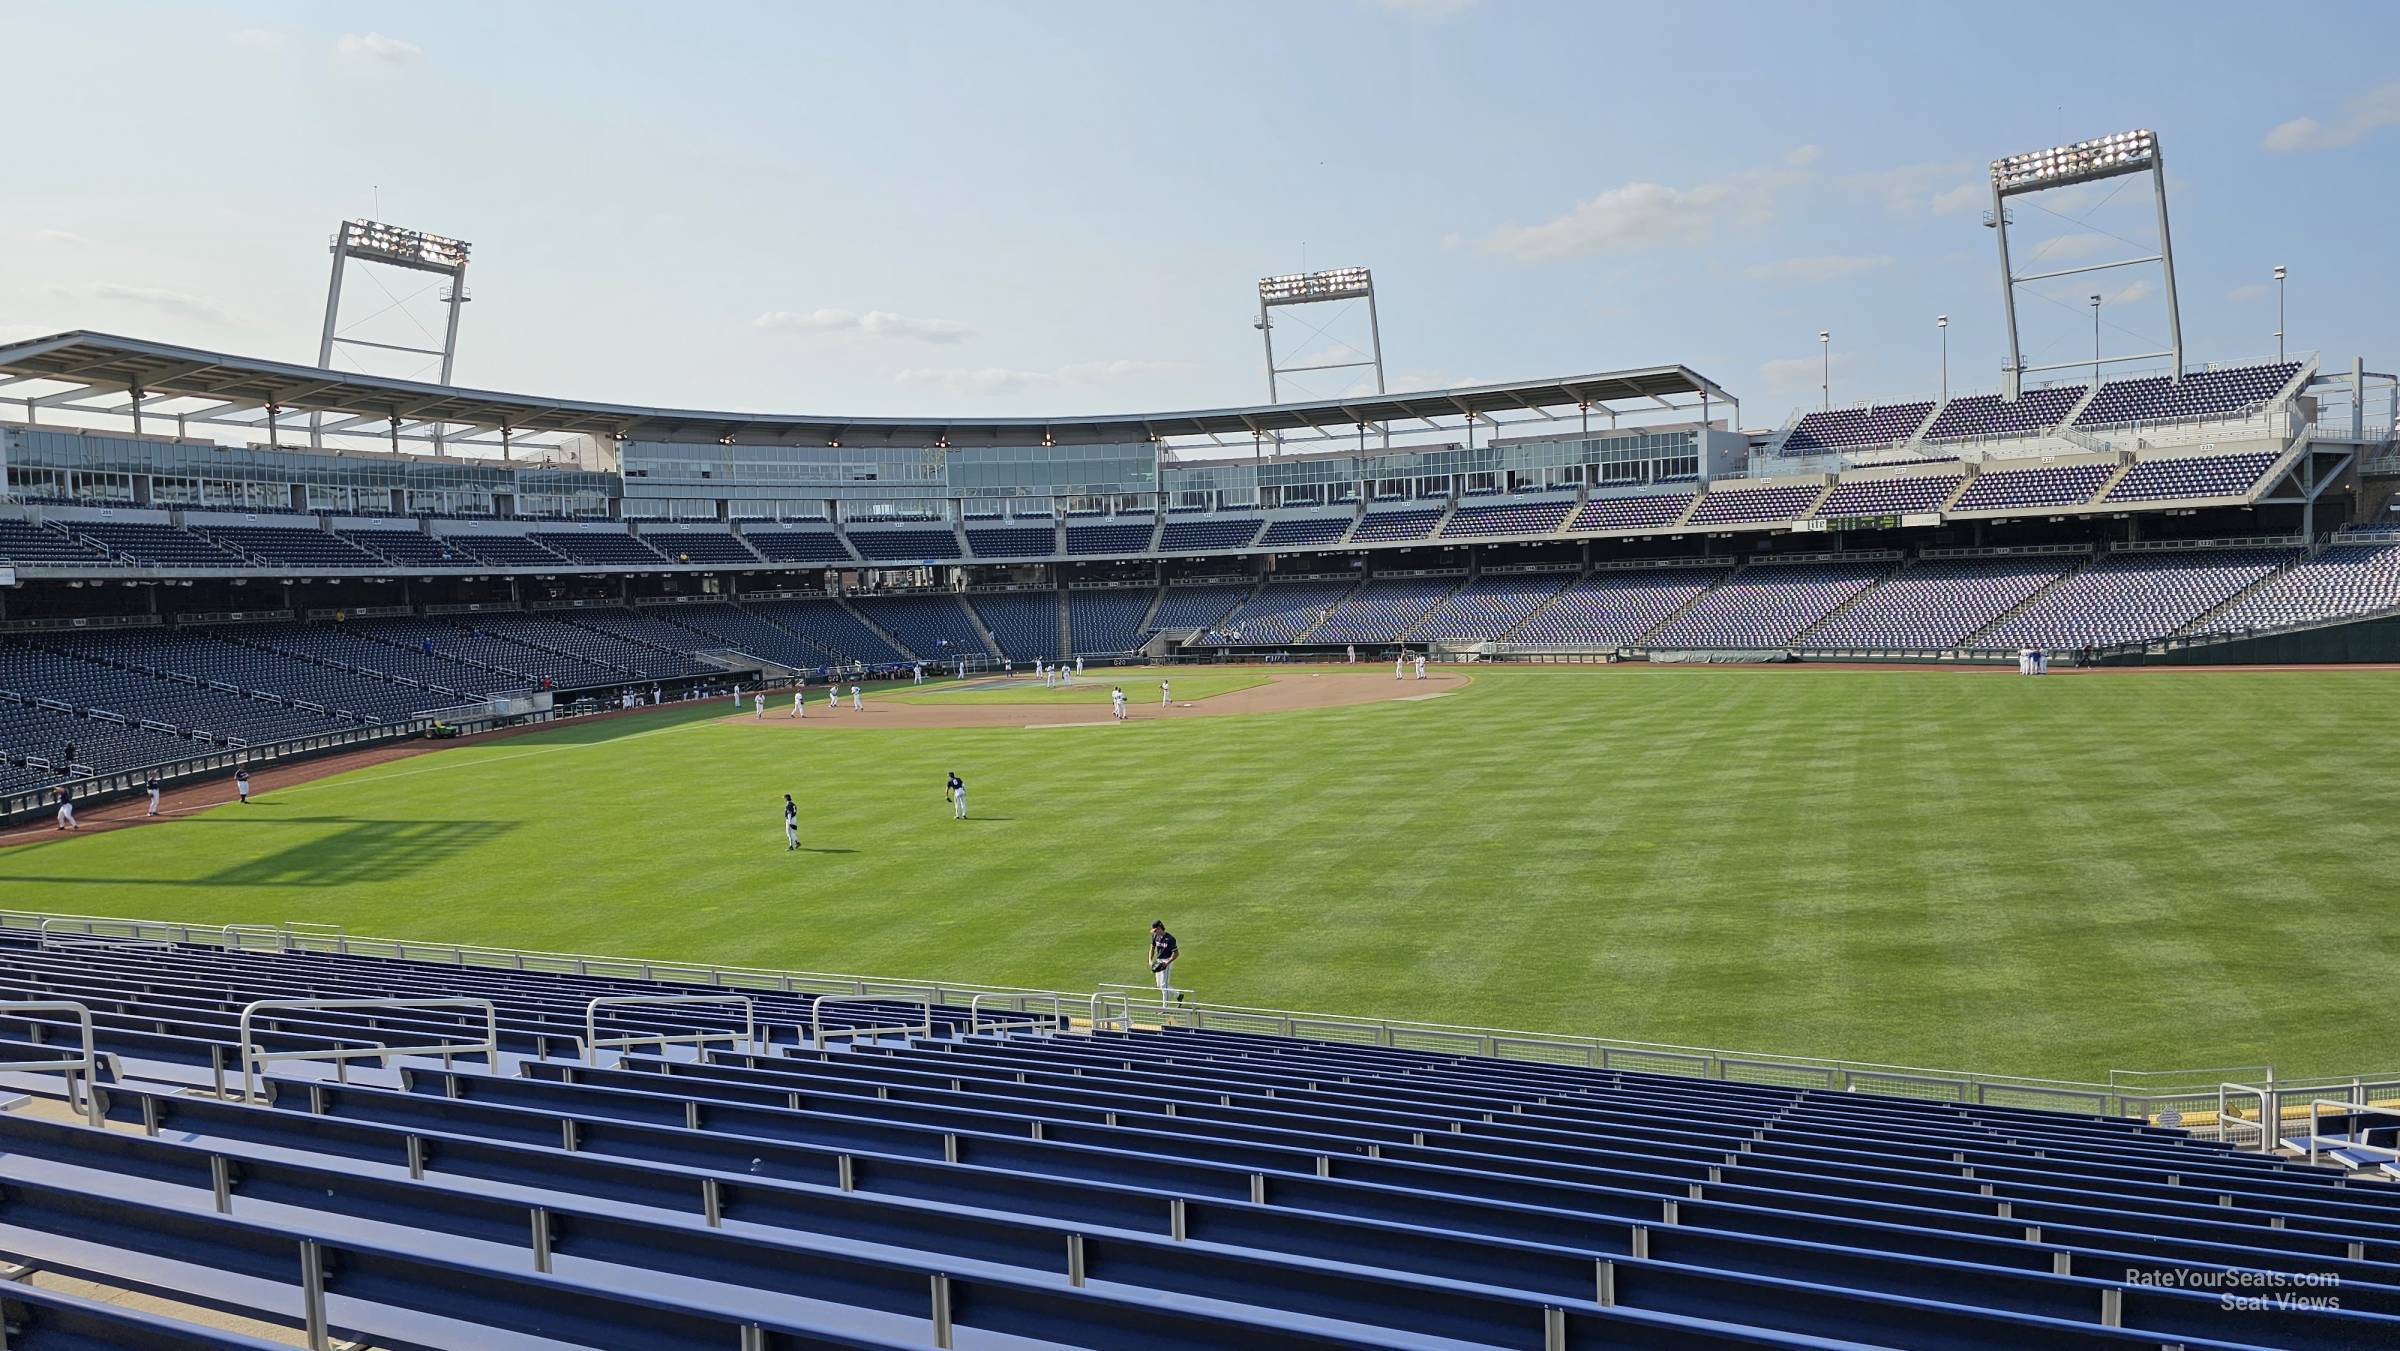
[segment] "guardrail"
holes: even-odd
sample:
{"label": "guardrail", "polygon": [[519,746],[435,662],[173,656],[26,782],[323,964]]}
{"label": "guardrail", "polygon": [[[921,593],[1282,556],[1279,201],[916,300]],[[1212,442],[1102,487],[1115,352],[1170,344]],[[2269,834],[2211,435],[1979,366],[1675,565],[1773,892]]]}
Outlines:
{"label": "guardrail", "polygon": [[[633,1046],[659,1046],[701,1044],[717,1041],[735,1041],[741,1046],[757,1047],[754,1003],[747,995],[725,995],[649,996],[615,996],[596,998],[587,1004],[584,1058],[587,1064],[597,1064],[601,1049],[621,1049]],[[744,1014],[744,1028],[738,1039],[732,1031],[677,1034],[632,1034],[604,1039],[597,1035],[598,1012],[605,1007],[702,1005],[740,1004]]]}
{"label": "guardrail", "polygon": [[[279,927],[280,951],[380,957],[468,969],[546,971],[702,987],[715,991],[744,989],[821,995],[818,1003],[901,1001],[927,1005],[926,1017],[904,1027],[823,1030],[821,1009],[812,1012],[812,1029],[833,1038],[867,1035],[931,1035],[933,1004],[968,1004],[972,1024],[977,1008],[1010,1000],[1085,1011],[1088,1031],[1160,1027],[1212,1028],[1304,1039],[1852,1092],[1889,1094],[1941,1101],[2107,1114],[2175,1122],[2222,1104],[2219,1073],[2201,1070],[2117,1071],[2107,1083],[1741,1051],[1625,1039],[1206,1003],[1167,1003],[1131,996],[1154,986],[1126,986],[1126,995],[771,969],[355,936],[336,930],[291,925]],[[2377,1099],[2400,1104],[2400,1072],[2314,1078],[2278,1085],[2269,1066],[2260,1066],[2263,1089],[2234,1084],[2234,1090],[2287,1100],[2345,1090],[2362,1103]],[[184,935],[177,940],[234,949],[264,926],[225,926],[100,919],[102,923],[143,925]],[[35,931],[48,920],[94,921],[96,917],[0,909],[0,930]],[[2198,1134],[2222,1134],[2216,1127],[2200,1124]]]}
{"label": "guardrail", "polygon": [[[2338,1108],[2345,1114],[2388,1116],[2400,1121],[2400,1109],[2334,1099],[2312,1099],[2308,1106],[2307,1159],[2312,1166],[2317,1164],[2319,1152],[2318,1120],[2322,1114],[2319,1109],[2328,1106]],[[2362,1127],[2360,1144],[2364,1144]]]}
{"label": "guardrail", "polygon": [[0,822],[34,817],[54,808],[56,789],[66,786],[79,804],[95,799],[130,795],[141,790],[149,776],[156,773],[164,785],[230,771],[240,765],[270,764],[418,736],[430,721],[413,717],[404,721],[369,724],[270,743],[223,747],[193,755],[69,779],[37,789],[22,789],[0,795]]}
{"label": "guardrail", "polygon": [[926,1001],[922,1023],[885,1027],[865,1027],[837,1028],[828,1033],[823,1024],[823,1010],[830,1003],[875,1003],[892,1002],[889,996],[818,996],[811,1003],[810,1019],[811,1045],[821,1049],[826,1046],[828,1035],[852,1039],[898,1035],[914,1035],[930,1037],[933,1031],[932,1001]]}
{"label": "guardrail", "polygon": [[[102,1125],[102,1109],[98,1092],[97,1077],[100,1061],[96,1048],[93,1019],[88,1007],[80,1002],[65,1000],[0,1001],[0,1015],[39,1013],[72,1013],[79,1024],[81,1055],[51,1060],[0,1061],[0,1072],[58,1072],[64,1075],[69,1107],[77,1107],[77,1089],[79,1078],[82,1088],[80,1108],[91,1126]],[[38,1023],[32,1044],[40,1045]]]}
{"label": "guardrail", "polygon": [[[241,1066],[243,1103],[255,1102],[258,1071],[272,1060],[329,1061],[339,1064],[356,1059],[388,1059],[402,1055],[442,1055],[446,1066],[455,1054],[484,1054],[491,1072],[497,1074],[499,1066],[497,1011],[491,999],[465,997],[420,998],[298,999],[254,1001],[244,1006],[238,1018],[237,1045]],[[486,1033],[480,1042],[457,1042],[402,1046],[381,1045],[313,1051],[270,1051],[253,1040],[252,1029],[255,1016],[262,1011],[477,1008],[485,1014]]]}

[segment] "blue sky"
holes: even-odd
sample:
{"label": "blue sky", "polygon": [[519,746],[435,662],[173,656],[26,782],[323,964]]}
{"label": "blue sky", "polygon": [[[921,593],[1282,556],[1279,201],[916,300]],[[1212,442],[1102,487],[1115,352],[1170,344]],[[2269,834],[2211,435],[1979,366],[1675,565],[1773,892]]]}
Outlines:
{"label": "blue sky", "polygon": [[[2389,256],[2400,120],[2387,5],[2312,9],[2310,32],[2358,39],[2299,45],[2246,5],[1616,5],[1525,0],[1225,0],[1204,4],[423,4],[61,5],[0,0],[19,126],[0,202],[0,339],[86,326],[288,359],[313,359],[332,224],[365,213],[475,242],[460,383],[631,402],[860,414],[1094,412],[1259,402],[1265,396],[1251,285],[1265,273],[1356,263],[1376,269],[1386,356],[1398,387],[1543,376],[1680,360],[1742,395],[1746,423],[1771,424],[1818,397],[1818,330],[1831,329],[1835,401],[1931,394],[1938,381],[1934,314],[1949,313],[1953,389],[1996,388],[2003,354],[1995,259],[1980,186],[1990,157],[2139,125],[2158,130],[2167,155],[2187,352],[2198,361],[2273,352],[2272,266],[2290,265],[2290,346],[2388,364],[2384,320],[2400,298]],[[2052,284],[2056,303],[2025,300],[2029,360],[2089,355],[2087,292],[2105,289],[2110,351],[2146,350],[2164,331],[2159,295],[2132,273]],[[2091,262],[2151,232],[2144,189],[2020,213],[2019,255]]]}

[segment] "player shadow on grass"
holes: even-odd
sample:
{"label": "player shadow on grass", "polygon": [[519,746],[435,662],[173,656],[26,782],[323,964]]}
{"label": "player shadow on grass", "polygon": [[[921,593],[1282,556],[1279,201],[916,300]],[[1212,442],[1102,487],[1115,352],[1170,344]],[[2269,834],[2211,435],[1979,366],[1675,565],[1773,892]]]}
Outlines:
{"label": "player shadow on grass", "polygon": [[800,846],[790,852],[813,853],[835,855],[845,855],[858,853],[856,849],[827,847]]}

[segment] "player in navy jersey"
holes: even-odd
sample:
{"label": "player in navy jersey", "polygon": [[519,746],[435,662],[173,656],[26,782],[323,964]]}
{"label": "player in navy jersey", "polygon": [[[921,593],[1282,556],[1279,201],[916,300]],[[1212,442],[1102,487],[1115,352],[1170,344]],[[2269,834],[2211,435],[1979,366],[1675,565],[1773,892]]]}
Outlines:
{"label": "player in navy jersey", "polygon": [[1166,929],[1162,920],[1154,920],[1149,933],[1150,948],[1149,955],[1150,970],[1161,995],[1162,1004],[1166,1002],[1171,983],[1171,970],[1179,955],[1179,945],[1174,935]]}
{"label": "player in navy jersey", "polygon": [[952,803],[954,810],[954,819],[966,819],[967,815],[966,787],[962,779],[953,771],[947,775],[946,792]]}
{"label": "player in navy jersey", "polygon": [[784,816],[784,823],[787,839],[787,851],[797,850],[799,846],[798,817],[796,804],[792,796],[788,792],[783,798]]}

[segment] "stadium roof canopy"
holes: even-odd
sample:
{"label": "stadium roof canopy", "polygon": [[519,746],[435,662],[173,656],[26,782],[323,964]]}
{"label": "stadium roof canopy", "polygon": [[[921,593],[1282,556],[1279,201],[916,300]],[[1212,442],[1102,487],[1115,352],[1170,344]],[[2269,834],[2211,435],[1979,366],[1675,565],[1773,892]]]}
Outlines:
{"label": "stadium roof canopy", "polygon": [[851,417],[689,410],[540,398],[347,373],[77,330],[0,347],[0,409],[23,400],[28,408],[174,423],[181,433],[193,424],[238,428],[270,442],[301,444],[309,435],[482,446],[528,450],[563,435],[674,441],[725,440],[754,444],[1024,445],[1046,440],[1069,444],[1195,439],[1252,446],[1261,437],[1298,441],[1344,439],[1366,428],[1399,432],[1416,425],[1457,427],[1471,418],[1495,434],[1533,424],[1672,412],[1692,420],[1738,415],[1738,402],[1714,382],[1679,364],[1446,390],[1183,412],[1014,418]]}

